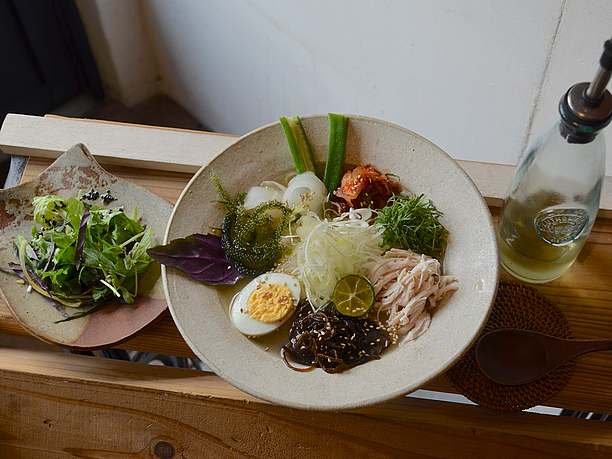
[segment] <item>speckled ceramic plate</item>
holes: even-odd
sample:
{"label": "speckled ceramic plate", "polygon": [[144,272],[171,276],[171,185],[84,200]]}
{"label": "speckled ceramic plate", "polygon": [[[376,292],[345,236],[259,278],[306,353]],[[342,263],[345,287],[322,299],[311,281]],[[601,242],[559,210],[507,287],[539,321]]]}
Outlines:
{"label": "speckled ceramic plate", "polygon": [[[485,323],[496,291],[498,276],[497,248],[490,212],[474,184],[454,160],[432,143],[410,131],[384,121],[351,115],[349,124],[347,164],[371,163],[382,171],[396,173],[407,190],[428,195],[444,214],[443,222],[451,233],[445,260],[445,271],[460,278],[461,287],[448,302],[434,313],[430,330],[415,341],[391,349],[379,359],[340,374],[328,374],[320,370],[303,373],[287,369],[279,354],[279,348],[287,339],[286,331],[264,340],[251,340],[240,334],[230,323],[227,312],[233,289],[210,287],[192,280],[172,269],[162,270],[170,310],[181,333],[194,352],[222,377],[239,388],[257,397],[281,404],[305,409],[340,409],[368,405],[413,391],[444,371],[468,349]],[[210,171],[218,174],[229,191],[234,193],[293,170],[293,164],[280,125],[275,123],[247,134],[225,150],[195,176],[184,191],[175,207],[165,237],[169,240],[198,232],[207,232],[211,226],[219,226],[223,217],[222,209],[215,203],[217,196],[210,180]],[[317,161],[324,161],[328,137],[326,116],[303,117],[304,127]]]}
{"label": "speckled ceramic plate", "polygon": [[[170,203],[138,186],[117,178],[105,171],[87,151],[83,145],[76,145],[66,152],[38,177],[34,180],[6,190],[0,190],[0,265],[3,269],[16,260],[13,242],[18,234],[30,235],[33,221],[32,197],[48,194],[58,194],[64,196],[73,196],[93,188],[104,191],[110,189],[117,199],[111,206],[123,206],[128,210],[138,207],[144,223],[152,228],[157,241],[161,241],[172,207]],[[132,305],[111,305],[89,316],[58,324],[53,323],[71,313],[61,306],[34,292],[28,293],[25,286],[17,284],[14,276],[0,270],[0,290],[11,311],[17,320],[33,334],[42,340],[77,349],[93,349],[113,345],[128,338],[156,319],[166,308],[158,265],[154,264],[146,275],[145,288]]]}

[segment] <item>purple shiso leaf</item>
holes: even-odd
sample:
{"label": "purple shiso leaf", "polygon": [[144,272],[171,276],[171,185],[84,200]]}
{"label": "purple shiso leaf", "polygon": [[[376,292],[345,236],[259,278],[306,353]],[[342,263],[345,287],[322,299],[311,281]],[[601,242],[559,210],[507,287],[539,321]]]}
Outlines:
{"label": "purple shiso leaf", "polygon": [[78,271],[80,268],[85,240],[85,238],[87,223],[90,217],[90,212],[86,209],[83,214],[81,219],[77,241],[75,253],[75,258],[76,270]]}
{"label": "purple shiso leaf", "polygon": [[194,279],[212,285],[234,285],[241,275],[233,266],[226,256],[221,244],[221,237],[214,235],[193,234],[184,238],[176,239],[165,245],[153,247],[147,251],[150,256],[161,264],[181,270]]}

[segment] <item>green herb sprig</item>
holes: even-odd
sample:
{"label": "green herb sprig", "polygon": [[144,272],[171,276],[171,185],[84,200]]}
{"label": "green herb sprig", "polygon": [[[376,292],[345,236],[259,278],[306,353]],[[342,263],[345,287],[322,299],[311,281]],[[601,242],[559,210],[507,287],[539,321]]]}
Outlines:
{"label": "green herb sprig", "polygon": [[442,260],[446,247],[448,235],[448,231],[439,221],[443,214],[433,205],[433,203],[422,195],[405,196],[401,195],[394,195],[389,200],[387,206],[379,210],[375,221],[384,227],[383,240],[385,244],[392,247],[411,250],[417,253],[421,253]]}
{"label": "green herb sprig", "polygon": [[345,154],[347,138],[348,124],[348,117],[340,114],[328,113],[329,134],[328,143],[328,152],[323,181],[327,189],[331,194],[339,186],[343,172],[345,161]]}
{"label": "green herb sprig", "polygon": [[280,123],[286,138],[294,163],[297,173],[300,174],[307,171],[315,171],[315,166],[313,161],[312,150],[305,133],[305,132],[299,116],[289,117],[280,117]]}

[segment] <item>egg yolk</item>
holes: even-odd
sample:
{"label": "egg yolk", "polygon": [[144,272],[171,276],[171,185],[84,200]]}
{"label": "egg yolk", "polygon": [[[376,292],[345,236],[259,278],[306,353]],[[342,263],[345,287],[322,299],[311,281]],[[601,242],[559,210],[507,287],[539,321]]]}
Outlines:
{"label": "egg yolk", "polygon": [[272,323],[282,320],[293,308],[293,297],[290,289],[285,284],[262,283],[252,292],[247,301],[248,313],[253,319],[266,323]]}

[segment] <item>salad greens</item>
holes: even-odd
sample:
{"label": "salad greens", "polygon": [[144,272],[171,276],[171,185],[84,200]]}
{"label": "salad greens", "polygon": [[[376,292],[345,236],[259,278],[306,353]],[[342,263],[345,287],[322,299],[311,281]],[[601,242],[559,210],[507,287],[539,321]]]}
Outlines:
{"label": "salad greens", "polygon": [[424,254],[442,260],[446,247],[448,231],[439,221],[443,214],[437,209],[430,200],[421,195],[404,196],[400,195],[393,195],[389,200],[387,206],[378,210],[375,222],[384,228],[383,237],[384,242],[387,246],[403,249],[408,249],[420,254]]}
{"label": "salad greens", "polygon": [[152,231],[140,224],[137,211],[129,218],[121,208],[111,209],[87,204],[76,198],[65,198],[54,195],[33,198],[35,224],[32,230],[32,238],[29,242],[23,235],[18,236],[16,243],[20,267],[14,270],[37,292],[67,307],[78,308],[77,312],[63,320],[68,320],[86,315],[98,309],[106,302],[112,299],[131,304],[138,293],[139,276],[145,272],[152,261],[146,250],[152,245]]}
{"label": "salad greens", "polygon": [[340,114],[328,113],[329,132],[328,137],[328,152],[323,181],[328,191],[333,192],[338,186],[342,177],[345,159],[345,154],[348,126],[348,117]]}

